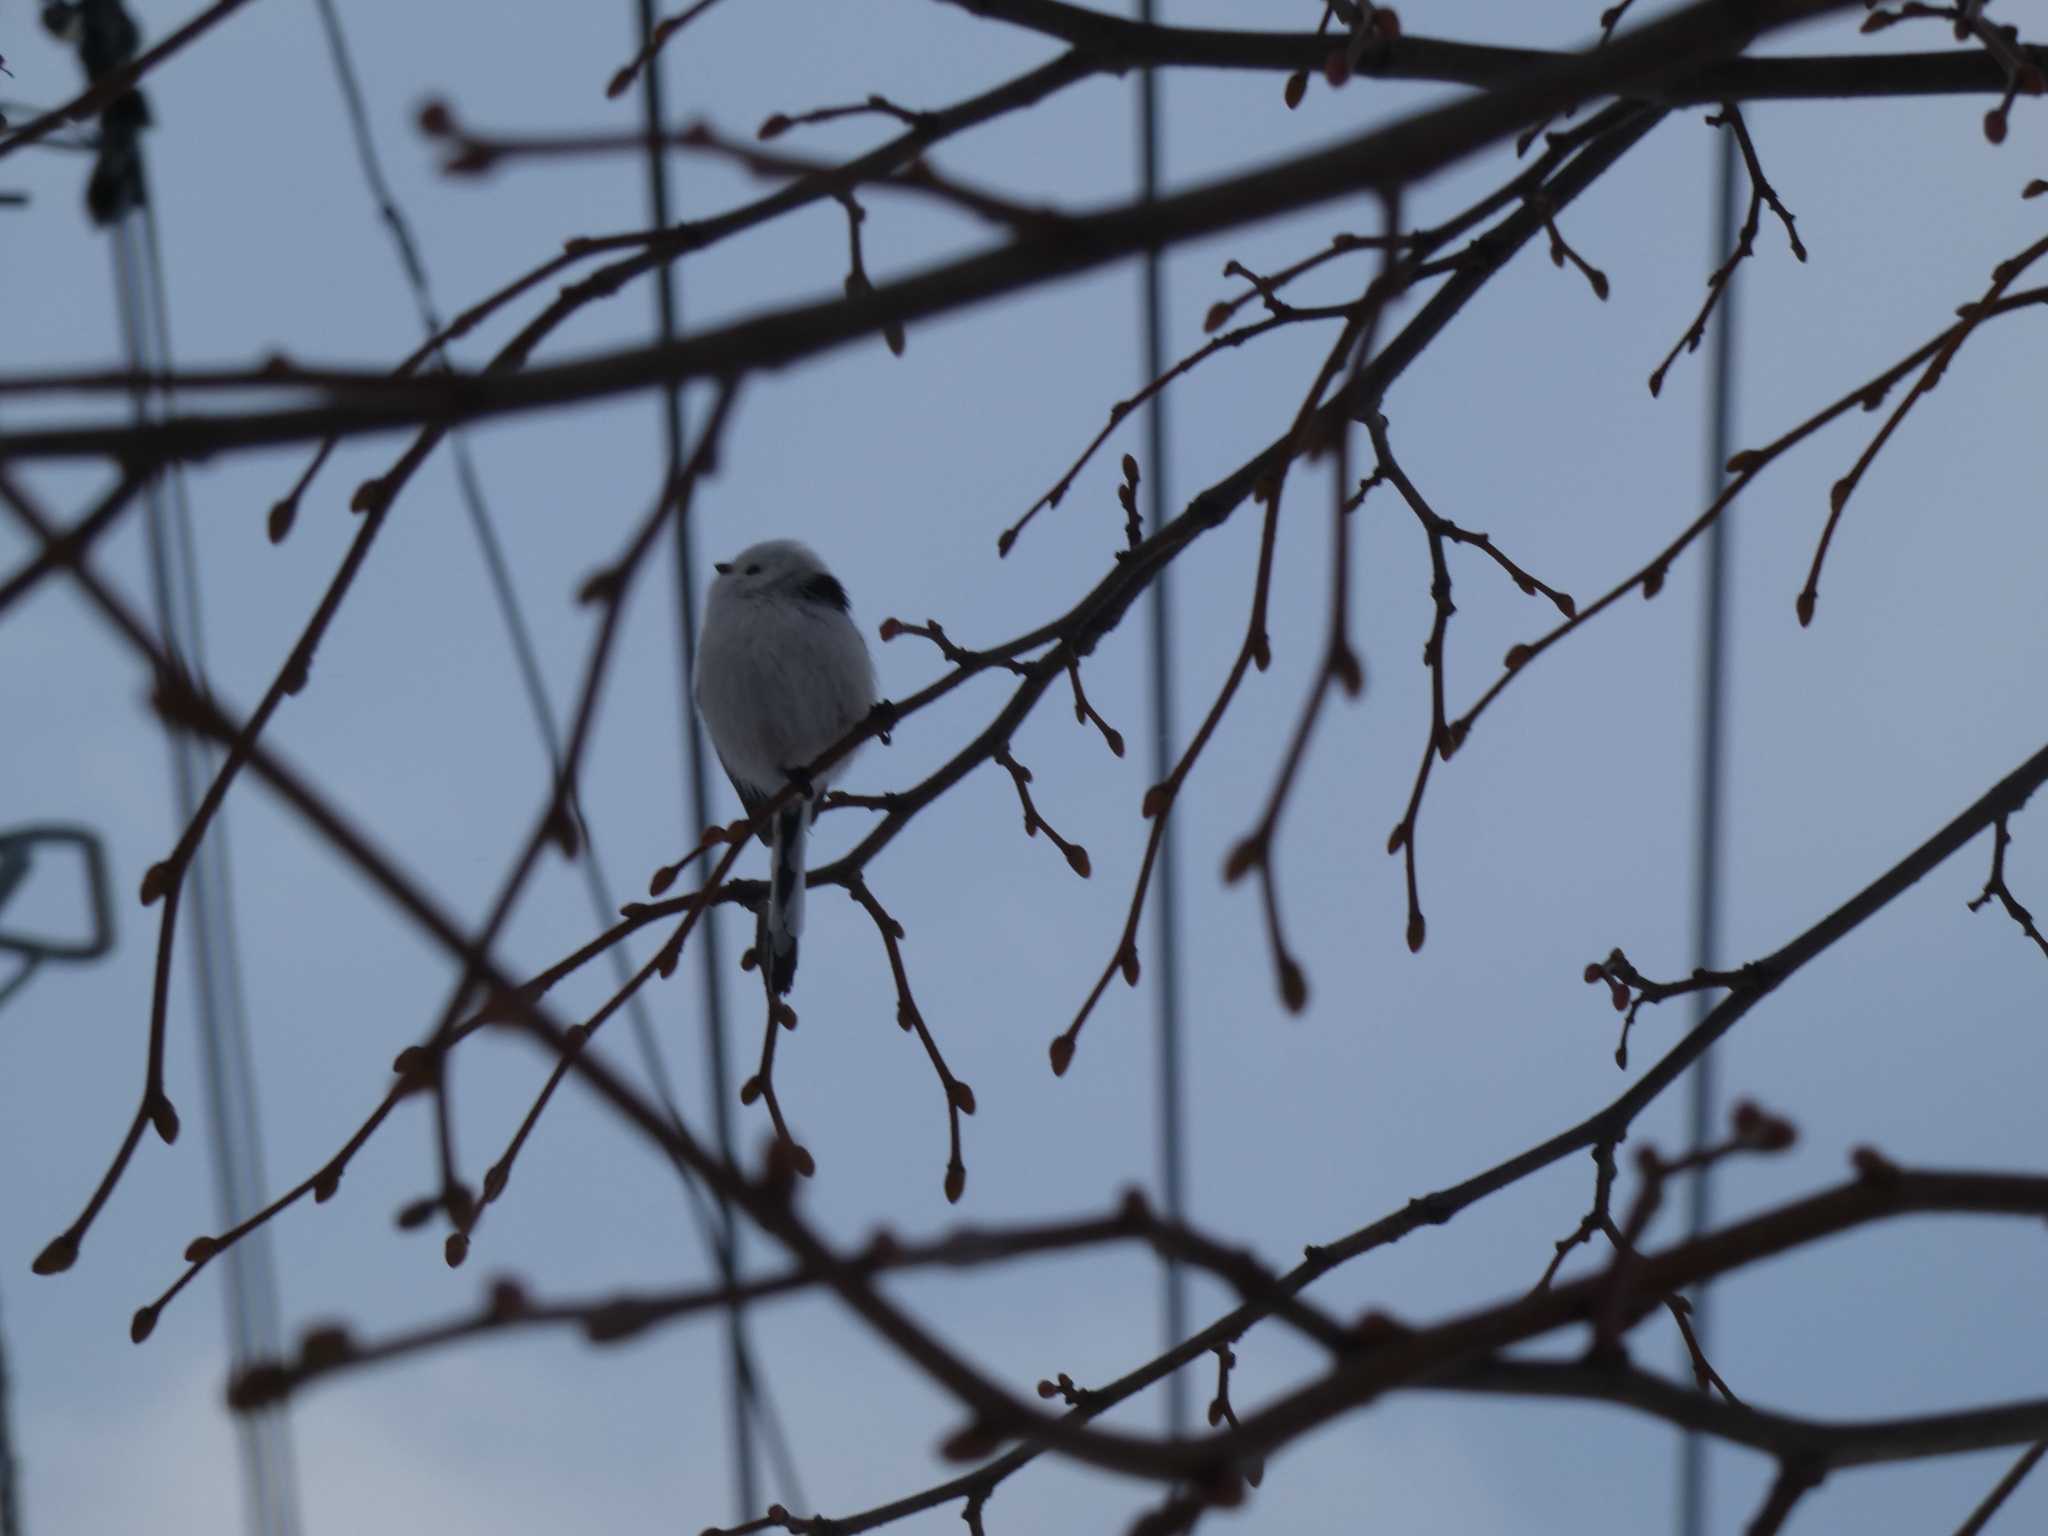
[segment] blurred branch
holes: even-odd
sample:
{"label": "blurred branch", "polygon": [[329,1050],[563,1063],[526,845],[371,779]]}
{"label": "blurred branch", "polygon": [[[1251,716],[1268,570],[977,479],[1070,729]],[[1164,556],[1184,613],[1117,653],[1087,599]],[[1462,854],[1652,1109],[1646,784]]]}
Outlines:
{"label": "blurred branch", "polygon": [[[1363,191],[1390,192],[1436,173],[1513,133],[1519,127],[1593,96],[1629,91],[1677,74],[1758,33],[1840,7],[1844,0],[1779,0],[1744,10],[1757,31],[1744,30],[1720,0],[1696,2],[1607,46],[1534,68],[1503,89],[1418,113],[1328,148],[1159,199],[1074,217],[1052,234],[1025,234],[996,249],[873,289],[871,293],[801,306],[708,331],[676,343],[633,349],[551,367],[517,371],[537,341],[576,308],[665,259],[713,239],[710,225],[683,226],[667,245],[588,278],[515,337],[486,374],[423,378],[407,385],[403,400],[353,396],[314,407],[228,416],[180,415],[133,427],[43,427],[14,434],[0,448],[8,458],[114,455],[146,461],[190,457],[261,444],[353,435],[409,424],[435,426],[625,392],[714,373],[723,376],[788,365],[894,324],[901,325],[1100,266],[1149,247],[1171,245]],[[855,161],[832,187],[801,183],[755,206],[766,211],[845,192],[878,167]],[[1099,65],[1071,54],[1038,72],[1037,95],[1098,69]],[[896,142],[914,153],[939,130],[911,129]]]}

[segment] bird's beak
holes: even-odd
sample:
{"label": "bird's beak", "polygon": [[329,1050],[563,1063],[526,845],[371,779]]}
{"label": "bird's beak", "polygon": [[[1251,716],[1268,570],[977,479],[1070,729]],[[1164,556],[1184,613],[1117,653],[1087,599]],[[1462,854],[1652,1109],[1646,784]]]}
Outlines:
{"label": "bird's beak", "polygon": [[721,575],[730,573],[734,566],[729,562],[716,562],[714,565],[714,570],[717,574]]}

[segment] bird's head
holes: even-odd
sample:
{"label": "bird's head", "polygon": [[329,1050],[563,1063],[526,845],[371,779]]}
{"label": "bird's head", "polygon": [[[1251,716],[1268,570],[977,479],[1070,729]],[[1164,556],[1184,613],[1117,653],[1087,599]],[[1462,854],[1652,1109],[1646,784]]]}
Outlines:
{"label": "bird's head", "polygon": [[779,539],[753,544],[730,560],[716,563],[711,595],[714,600],[724,597],[749,598],[780,597],[796,601],[819,602],[846,612],[849,603],[843,588],[809,547],[795,540]]}

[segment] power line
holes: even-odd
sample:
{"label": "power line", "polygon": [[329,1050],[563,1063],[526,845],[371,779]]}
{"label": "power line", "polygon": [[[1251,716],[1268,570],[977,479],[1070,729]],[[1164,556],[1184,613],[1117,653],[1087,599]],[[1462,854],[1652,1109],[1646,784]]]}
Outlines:
{"label": "power line", "polygon": [[[1723,800],[1725,769],[1726,576],[1729,518],[1717,518],[1707,534],[1704,583],[1703,650],[1699,706],[1694,915],[1694,966],[1712,969],[1718,958]],[[1706,486],[1709,501],[1720,494],[1732,443],[1738,269],[1729,272],[1716,314],[1709,403],[1710,418]],[[1682,1444],[1679,1523],[1682,1536],[1705,1536],[1707,1510],[1707,1439],[1690,1431]],[[1736,143],[1732,128],[1721,136],[1714,262],[1733,247],[1737,222]],[[1696,1150],[1713,1137],[1716,1117],[1715,1052],[1708,1050],[1691,1069],[1690,1140]],[[1697,1238],[1712,1220],[1711,1162],[1694,1173],[1689,1184],[1688,1231]],[[1710,1344],[1709,1296],[1703,1285],[1692,1295],[1692,1327],[1703,1350]],[[1710,998],[1703,992],[1695,998],[1695,1024],[1710,1011]]]}
{"label": "power line", "polygon": [[[737,1512],[741,1520],[751,1519],[760,1507],[753,1421],[759,1419],[786,1500],[802,1508],[805,1503],[789,1440],[753,1364],[742,1307],[736,1302],[724,1310],[728,1352],[728,1402]],[[683,734],[691,830],[708,825],[712,816],[702,730],[691,693],[697,626],[693,529],[679,500],[673,523]],[[700,920],[700,978],[703,1000],[705,1069],[712,1098],[714,1132],[721,1156],[731,1165],[734,1155],[729,1066],[727,1058],[719,913],[708,909]],[[666,122],[662,59],[652,50],[655,21],[653,0],[635,0],[638,40],[647,63],[642,75],[648,207],[653,225],[666,228],[671,221],[671,199],[664,143]],[[655,318],[660,339],[673,343],[680,329],[680,305],[673,265],[664,263],[655,272]],[[671,382],[660,393],[668,473],[676,473],[682,461],[684,422],[682,388]],[[722,1282],[731,1288],[743,1272],[742,1235],[728,1203],[719,1199],[724,1242],[719,1251]]]}
{"label": "power line", "polygon": [[[353,54],[333,0],[315,0],[362,174],[395,247],[425,333],[432,337],[443,329],[423,254],[381,164]],[[483,493],[481,476],[465,435],[457,429],[450,436],[459,493],[480,549],[540,739],[552,768],[559,774],[565,751],[530,629]],[[680,1125],[680,1114],[667,1064],[644,996],[636,993],[627,1004],[629,1023],[646,1073],[665,1112]],[[789,1487],[794,1490],[796,1473],[771,1402],[758,1387],[745,1334],[735,1326],[730,1332],[736,1379],[768,1430]],[[728,1257],[733,1229],[729,1210],[715,1217],[692,1172],[678,1160],[673,1163],[682,1181],[698,1233],[726,1281],[733,1273]],[[607,924],[617,909],[594,840],[585,826],[582,869],[593,916]],[[721,1151],[730,1159],[724,1072],[721,1065],[713,1088]],[[617,981],[622,988],[631,977],[624,952],[616,946],[608,954]],[[709,913],[700,929],[709,957],[716,956],[715,923]],[[445,348],[436,348],[435,367],[450,367]],[[716,1014],[707,1010],[707,1032]],[[679,441],[682,424],[679,413],[675,425]],[[693,767],[693,783],[702,780]]]}
{"label": "power line", "polygon": [[[188,924],[219,1225],[232,1228],[264,1204],[266,1191],[243,978],[228,881],[227,817],[217,813],[185,876],[192,913]],[[138,141],[118,155],[119,201],[111,203],[105,162],[94,174],[92,213],[109,212],[114,289],[127,367],[138,376],[169,374],[173,367],[165,274]],[[203,686],[206,673],[196,546],[186,482],[175,464],[143,486],[144,524],[152,600],[167,656]],[[300,1529],[296,1472],[286,1412],[280,1405],[237,1420],[249,1527],[263,1536],[294,1536]],[[273,1246],[267,1228],[249,1234],[226,1253],[227,1282],[223,1298],[233,1361],[237,1364],[284,1353]],[[187,733],[168,731],[174,809],[180,822],[189,825],[218,763],[214,748]],[[168,394],[137,385],[130,402],[137,421],[156,420],[174,406]]]}
{"label": "power line", "polygon": [[[1160,1171],[1164,1207],[1170,1220],[1181,1223],[1185,1214],[1184,1094],[1178,950],[1179,906],[1175,842],[1170,822],[1161,828],[1154,930],[1156,941]],[[1153,782],[1164,782],[1173,767],[1172,631],[1168,573],[1163,568],[1155,578],[1148,600],[1153,734]],[[1167,421],[1164,391],[1157,391],[1146,404],[1148,525],[1155,532],[1167,520]],[[1142,335],[1145,382],[1158,378],[1164,370],[1163,276],[1159,249],[1152,245],[1144,253]],[[1148,204],[1157,197],[1160,161],[1158,81],[1150,67],[1139,72],[1141,195]],[[1163,1331],[1169,1349],[1187,1336],[1187,1279],[1181,1265],[1170,1256],[1163,1263]],[[1190,1392],[1185,1372],[1176,1371],[1167,1378],[1167,1423],[1176,1436],[1187,1430]],[[1155,0],[1140,0],[1140,20],[1147,26],[1155,21]]]}
{"label": "power line", "polygon": [[[459,495],[479,547],[541,744],[551,768],[559,775],[565,750],[528,621],[512,580],[509,564],[484,497],[481,476],[465,435],[458,427],[449,433]],[[315,0],[365,180],[396,248],[425,335],[437,335],[443,327],[420,249],[386,176],[371,133],[365,101],[339,15],[330,0]],[[677,1115],[673,1094],[645,1000],[636,993],[627,1003],[629,1024],[658,1097],[671,1117]],[[580,861],[589,902],[597,921],[608,925],[617,908],[587,826],[583,837],[588,856]],[[683,1181],[699,1231],[708,1247],[715,1244],[711,1216],[693,1176],[683,1166]],[[608,956],[616,981],[623,987],[631,976],[624,953],[615,947]],[[433,365],[445,371],[451,365],[445,350],[437,348]]]}

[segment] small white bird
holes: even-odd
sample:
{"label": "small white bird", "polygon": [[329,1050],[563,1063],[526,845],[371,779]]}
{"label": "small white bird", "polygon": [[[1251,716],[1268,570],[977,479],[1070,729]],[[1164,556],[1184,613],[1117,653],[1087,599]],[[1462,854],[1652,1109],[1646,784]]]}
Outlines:
{"label": "small white bird", "polygon": [[[870,713],[876,701],[876,679],[867,646],[851,617],[847,592],[809,548],[791,539],[754,544],[731,561],[716,563],[697,648],[694,693],[717,754],[750,816]],[[788,992],[796,969],[798,936],[802,930],[807,835],[814,799],[851,761],[850,753],[807,782],[804,795],[776,813],[772,826],[759,831],[772,848],[770,894],[762,925],[762,961],[775,994]]]}

